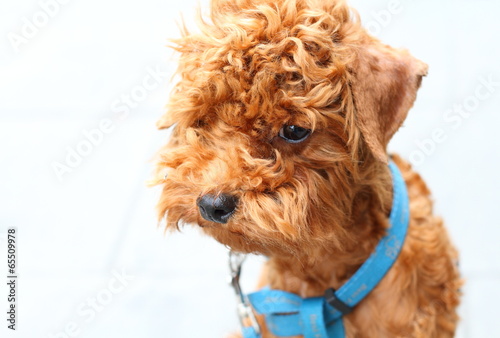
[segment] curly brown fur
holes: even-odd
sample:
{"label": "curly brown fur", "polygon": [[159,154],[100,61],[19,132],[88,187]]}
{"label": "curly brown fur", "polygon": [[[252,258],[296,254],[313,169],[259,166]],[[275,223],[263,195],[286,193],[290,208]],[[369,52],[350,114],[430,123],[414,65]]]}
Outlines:
{"label": "curly brown fur", "polygon": [[[405,51],[391,48],[368,35],[353,12],[342,0],[212,0],[210,23],[200,18],[200,34],[185,33],[173,47],[181,53],[178,71],[181,77],[170,97],[167,112],[157,124],[161,128],[173,127],[171,140],[159,153],[156,183],[164,185],[158,209],[160,217],[166,219],[168,229],[177,229],[180,224],[197,224],[203,231],[234,250],[268,255],[269,259],[263,278],[265,284],[306,297],[322,295],[325,289],[342,285],[367,258],[386,231],[392,202],[392,183],[387,163],[386,146],[405,118],[415,99],[422,78],[428,67]],[[411,214],[409,233],[400,256],[386,277],[345,320],[347,337],[452,337],[458,319],[455,310],[458,304],[460,281],[456,265],[457,254],[450,242],[440,219],[433,215],[430,193],[422,179],[396,155],[394,160],[401,170],[409,189]],[[201,216],[197,206],[198,198],[207,194],[231,194],[239,199],[237,210],[225,225],[208,221]],[[288,143],[278,134],[283,125],[295,125],[312,130],[311,136],[301,143]]]}

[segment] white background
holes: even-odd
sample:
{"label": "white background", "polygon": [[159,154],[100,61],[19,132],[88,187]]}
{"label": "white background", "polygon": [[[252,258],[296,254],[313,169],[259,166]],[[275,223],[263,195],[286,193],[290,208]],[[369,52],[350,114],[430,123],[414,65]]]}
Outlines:
{"label": "white background", "polygon": [[[172,52],[165,47],[168,38],[179,36],[176,24],[182,12],[190,26],[196,4],[194,0],[175,1],[165,0],[119,1],[71,0],[54,11],[53,16],[16,50],[8,39],[15,33],[21,36],[25,18],[32,22],[42,9],[35,0],[0,1],[0,311],[0,336],[5,337],[68,337],[67,332],[79,337],[216,338],[237,329],[232,293],[226,283],[226,248],[188,228],[181,234],[165,236],[157,226],[154,207],[160,191],[145,186],[152,170],[150,159],[167,137],[167,133],[156,131],[154,124],[161,114],[169,92],[169,76],[163,76],[161,86],[147,92],[143,100],[120,121],[111,106],[136,89],[152,69],[172,74],[175,64]],[[430,65],[430,74],[424,80],[417,104],[389,148],[408,158],[424,158],[416,166],[433,189],[437,213],[444,216],[450,232],[461,253],[461,268],[466,279],[465,294],[461,311],[463,319],[458,337],[500,337],[497,310],[500,299],[500,223],[498,215],[500,155],[499,118],[500,86],[496,86],[488,99],[474,99],[482,78],[500,82],[499,50],[500,26],[498,1],[401,0],[394,14],[383,16],[392,7],[389,0],[354,0],[350,3],[360,11],[363,20],[377,36],[393,46],[406,47],[416,56]],[[8,227],[17,227],[19,251],[18,330],[14,333],[7,329],[6,247],[5,234]],[[84,132],[97,128],[103,119],[110,119],[114,129],[69,173],[59,180],[53,169],[53,162],[64,163],[69,151],[85,141]],[[447,111],[463,103],[476,104],[468,117],[452,123],[444,118]],[[245,269],[245,287],[249,292],[256,278],[260,258],[255,258]],[[447,138],[423,155],[417,144],[427,143],[438,128]],[[87,302],[97,296],[102,304],[93,315]],[[114,275],[123,271],[131,278],[120,284]]]}

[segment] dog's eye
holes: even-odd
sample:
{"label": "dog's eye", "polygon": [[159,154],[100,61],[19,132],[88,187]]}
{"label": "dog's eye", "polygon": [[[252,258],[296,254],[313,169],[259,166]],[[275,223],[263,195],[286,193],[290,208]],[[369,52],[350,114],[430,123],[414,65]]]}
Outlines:
{"label": "dog's eye", "polygon": [[299,143],[305,140],[310,135],[311,131],[310,129],[303,128],[299,126],[293,125],[284,125],[279,132],[279,136],[289,143]]}

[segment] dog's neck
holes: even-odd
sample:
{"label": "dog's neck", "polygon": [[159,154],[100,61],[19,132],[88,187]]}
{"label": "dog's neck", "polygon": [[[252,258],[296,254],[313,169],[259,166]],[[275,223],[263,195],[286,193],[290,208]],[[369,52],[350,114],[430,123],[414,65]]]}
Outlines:
{"label": "dog's neck", "polygon": [[384,236],[389,225],[388,219],[392,206],[392,184],[388,170],[387,175],[383,174],[377,179],[373,181],[375,186],[365,186],[354,196],[352,213],[349,222],[344,225],[350,235],[343,243],[341,248],[334,246],[319,246],[309,249],[305,255],[271,255],[269,262],[271,287],[299,294],[303,297],[309,297],[321,295],[328,287],[339,288],[363,263],[370,256],[380,239]]}

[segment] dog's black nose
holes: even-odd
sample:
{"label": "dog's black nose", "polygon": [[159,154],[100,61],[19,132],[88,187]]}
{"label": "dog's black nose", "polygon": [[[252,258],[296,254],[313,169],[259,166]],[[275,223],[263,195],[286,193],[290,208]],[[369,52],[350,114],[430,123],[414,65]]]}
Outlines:
{"label": "dog's black nose", "polygon": [[238,202],[238,198],[234,196],[225,194],[215,195],[207,194],[202,196],[197,199],[197,204],[200,213],[203,218],[210,221],[223,224],[227,223],[229,219],[235,211]]}

